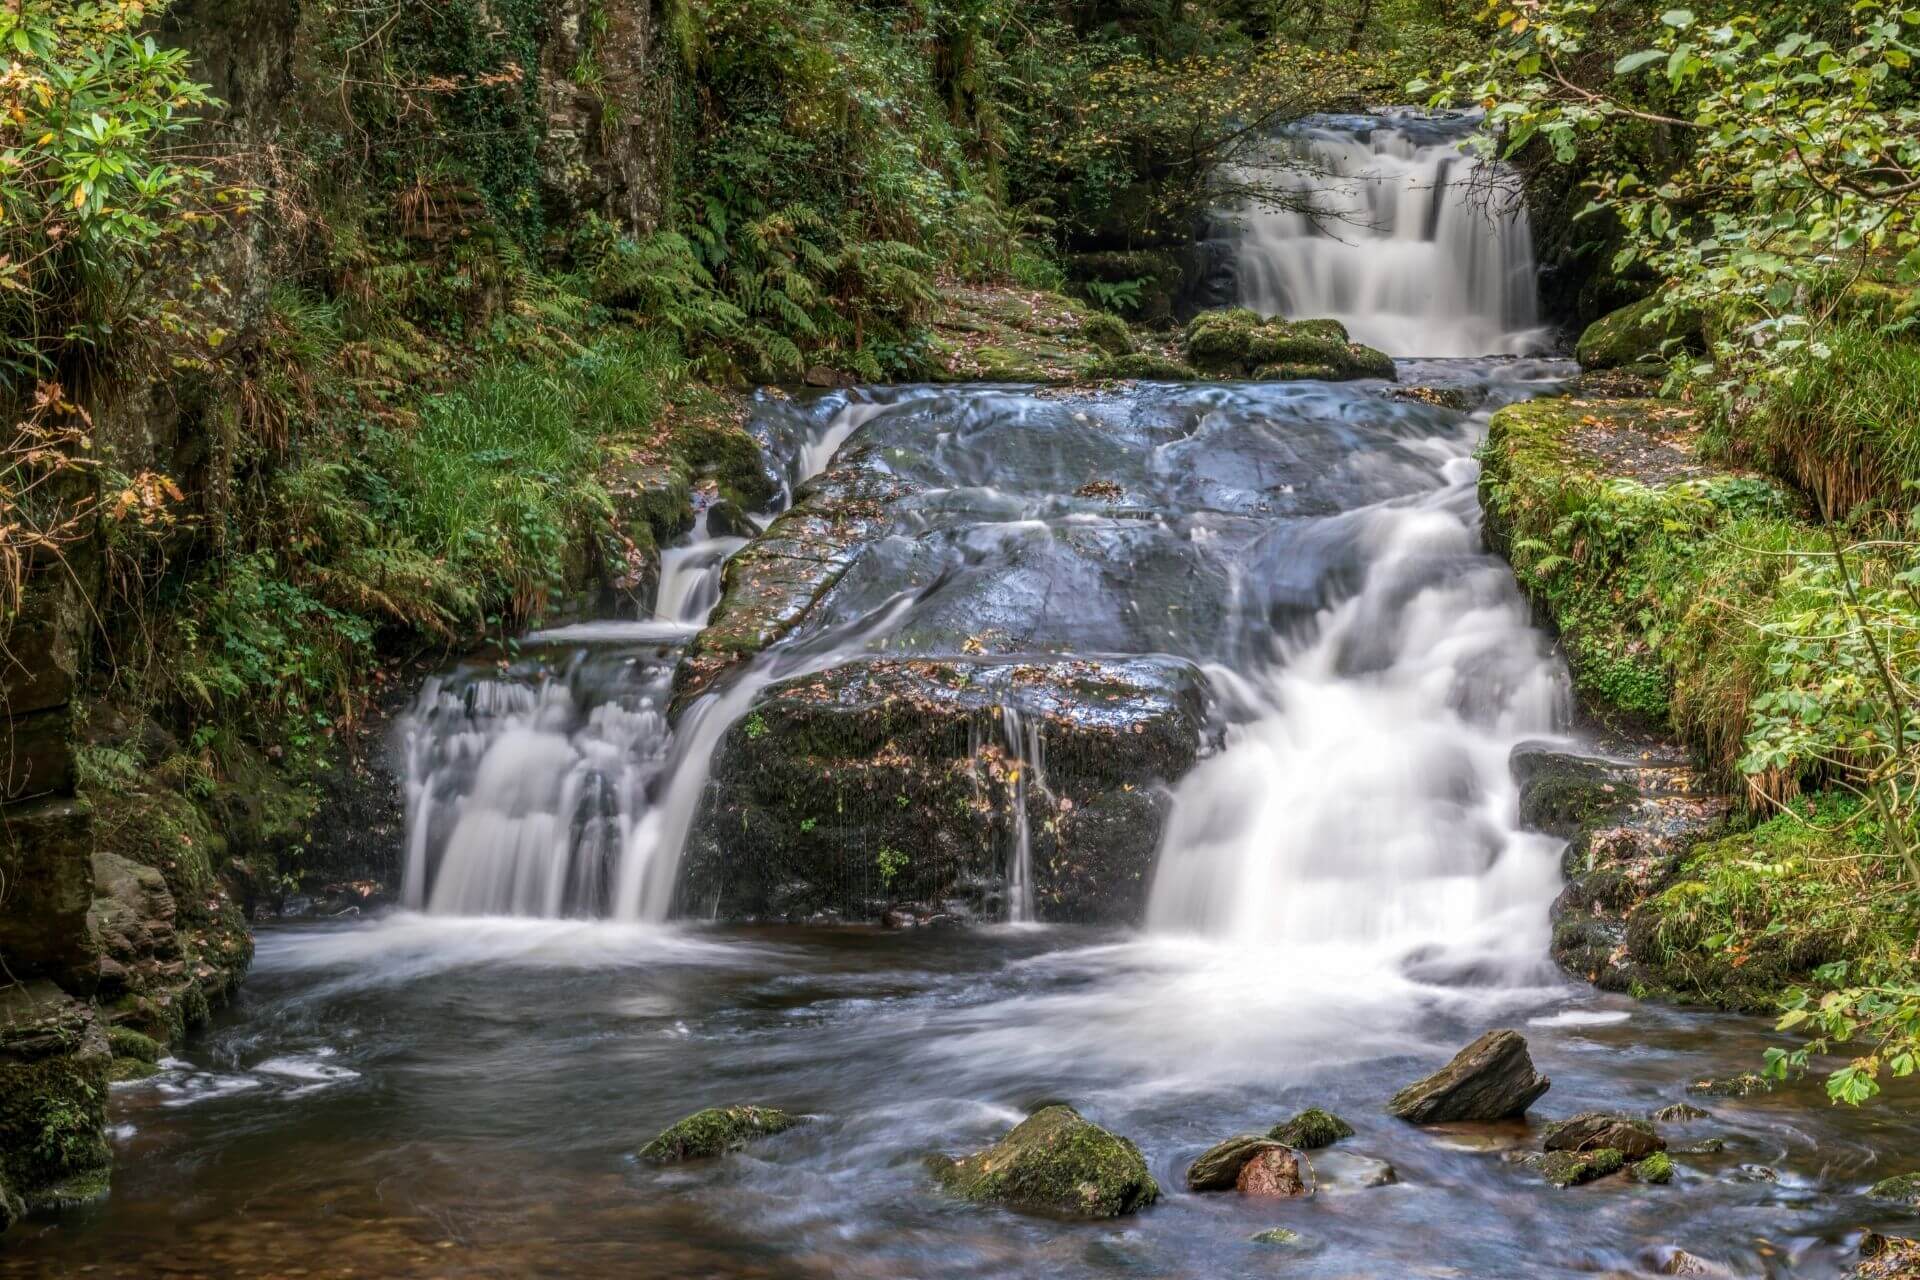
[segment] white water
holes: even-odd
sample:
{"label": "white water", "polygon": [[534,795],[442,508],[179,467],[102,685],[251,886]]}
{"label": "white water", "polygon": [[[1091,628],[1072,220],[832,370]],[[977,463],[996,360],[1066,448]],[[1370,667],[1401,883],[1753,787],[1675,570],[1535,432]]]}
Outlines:
{"label": "white water", "polygon": [[1014,829],[1014,846],[1008,869],[1008,918],[1011,923],[1025,924],[1037,921],[1034,887],[1031,821],[1029,813],[1029,795],[1035,788],[1051,799],[1046,787],[1040,718],[1027,716],[1009,702],[1001,707],[1001,730],[1009,767],[1013,772],[1010,799]]}
{"label": "white water", "polygon": [[[709,537],[704,506],[685,544],[663,551],[655,606],[650,620],[582,623],[531,634],[522,646],[565,656],[571,646],[633,646],[642,654],[605,670],[551,663],[531,678],[525,671],[429,681],[400,727],[408,830],[402,896],[406,906],[438,915],[609,916],[624,920],[662,920],[671,907],[678,864],[720,737],[768,683],[799,672],[792,662],[756,661],[723,691],[689,706],[676,730],[665,716],[677,646],[697,633],[718,601],[725,563],[747,539]],[[844,408],[799,449],[788,491],[826,467],[835,452],[879,407],[862,403]],[[865,645],[865,631],[809,658],[804,670],[822,669]]]}
{"label": "white water", "polygon": [[1509,753],[1519,742],[1563,729],[1569,710],[1564,674],[1535,629],[1505,567],[1481,552],[1474,463],[1463,444],[1446,465],[1447,485],[1431,495],[1364,508],[1337,518],[1368,553],[1365,578],[1352,595],[1324,609],[1305,638],[1276,640],[1272,665],[1254,673],[1211,672],[1254,717],[1233,729],[1225,748],[1179,782],[1148,908],[1151,930],[1277,944],[1321,957],[1314,967],[1390,967],[1422,957],[1454,970],[1522,976],[1546,953],[1548,906],[1558,888],[1557,841],[1519,830]]}
{"label": "white water", "polygon": [[1526,209],[1486,181],[1499,171],[1466,150],[1462,133],[1427,120],[1332,122],[1303,126],[1271,145],[1294,165],[1280,167],[1270,178],[1304,208],[1252,207],[1240,214],[1244,228],[1237,264],[1241,301],[1264,314],[1340,320],[1355,340],[1399,357],[1531,354],[1549,345],[1537,313],[1535,264]]}

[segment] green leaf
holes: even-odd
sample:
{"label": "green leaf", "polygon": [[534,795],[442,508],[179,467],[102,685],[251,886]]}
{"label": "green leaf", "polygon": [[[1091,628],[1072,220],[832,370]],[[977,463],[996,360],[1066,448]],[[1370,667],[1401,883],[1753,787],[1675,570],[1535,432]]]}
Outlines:
{"label": "green leaf", "polygon": [[1664,50],[1650,49],[1629,54],[1619,59],[1614,68],[1615,75],[1626,75],[1666,58],[1668,54]]}
{"label": "green leaf", "polygon": [[1662,14],[1661,20],[1665,25],[1678,29],[1685,29],[1691,26],[1695,20],[1695,16],[1690,9],[1679,8],[1669,10]]}

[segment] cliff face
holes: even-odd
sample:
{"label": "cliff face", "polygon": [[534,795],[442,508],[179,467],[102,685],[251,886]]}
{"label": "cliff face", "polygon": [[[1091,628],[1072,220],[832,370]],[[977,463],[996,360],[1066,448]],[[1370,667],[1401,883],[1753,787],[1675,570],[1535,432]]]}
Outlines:
{"label": "cliff face", "polygon": [[[337,211],[350,208],[369,225],[404,225],[414,215],[398,172],[428,175],[452,196],[434,202],[442,231],[396,241],[417,251],[416,271],[444,270],[447,246],[511,215],[533,254],[542,228],[565,227],[589,212],[627,230],[651,231],[668,209],[673,71],[651,0],[452,0],[443,6],[390,5],[380,37],[417,76],[382,87],[392,117],[369,123],[348,87],[364,42],[341,9],[325,0],[177,0],[155,36],[192,52],[196,73],[226,105],[200,138],[224,175],[261,190],[262,208],[221,228],[154,287],[189,294],[202,338],[73,379],[74,419],[88,424],[91,465],[68,480],[76,509],[128,476],[163,475],[179,490],[168,526],[136,553],[114,543],[104,520],[56,559],[29,565],[20,609],[0,636],[0,709],[6,716],[0,784],[0,1227],[26,1209],[82,1200],[104,1189],[110,1152],[102,1136],[107,1081],[141,1073],[154,1045],[178,1040],[233,991],[251,954],[246,914],[308,823],[312,803],[267,751],[228,750],[218,777],[206,772],[190,710],[137,692],[158,651],[150,618],[127,622],[143,592],[151,604],[190,571],[234,556],[265,489],[258,438],[285,428],[261,393],[274,329],[269,300],[286,281],[327,276],[326,243],[350,236]],[[456,126],[483,114],[492,130],[481,154]]]}

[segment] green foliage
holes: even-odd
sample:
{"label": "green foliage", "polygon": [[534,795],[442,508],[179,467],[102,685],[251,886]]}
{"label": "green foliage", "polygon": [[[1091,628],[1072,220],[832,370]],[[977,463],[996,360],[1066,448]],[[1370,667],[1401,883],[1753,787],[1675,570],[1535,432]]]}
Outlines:
{"label": "green foliage", "polygon": [[[1723,350],[1722,392],[1729,400],[1750,395],[1802,354],[1825,360],[1832,349],[1824,331],[1836,318],[1831,292],[1818,287],[1840,264],[1846,274],[1891,271],[1908,280],[1920,275],[1920,117],[1913,67],[1920,12],[1881,0],[1839,6],[1800,0],[1756,9],[1734,4],[1635,9],[1588,0],[1543,0],[1515,8],[1487,7],[1497,33],[1486,52],[1440,77],[1437,98],[1483,101],[1513,155],[1538,137],[1563,164],[1586,152],[1594,166],[1592,209],[1616,218],[1624,238],[1614,268],[1641,266],[1666,283],[1665,307],[1738,308],[1743,321]],[[1618,126],[1652,126],[1674,141],[1663,153],[1615,146]]]}
{"label": "green foliage", "polygon": [[875,856],[875,865],[882,887],[890,890],[896,879],[909,867],[911,859],[905,852],[888,846],[883,846]]}
{"label": "green foliage", "polygon": [[130,0],[88,0],[80,4],[26,0],[0,10],[0,40],[12,61],[0,84],[0,116],[6,154],[0,172],[0,372],[13,379],[46,375],[74,343],[101,343],[118,319],[153,333],[190,324],[178,298],[153,298],[135,314],[123,314],[152,264],[193,239],[200,228],[244,206],[245,193],[220,188],[207,168],[181,160],[177,144],[200,110],[216,106],[206,87],[189,77],[187,51],[162,47],[139,30],[167,6]]}

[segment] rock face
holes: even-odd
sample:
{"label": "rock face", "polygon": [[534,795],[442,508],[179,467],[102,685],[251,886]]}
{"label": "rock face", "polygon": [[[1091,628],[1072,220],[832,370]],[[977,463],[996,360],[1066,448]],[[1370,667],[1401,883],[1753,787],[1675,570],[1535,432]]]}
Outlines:
{"label": "rock face", "polygon": [[103,1134],[109,1048],[92,1006],[68,995],[51,981],[36,979],[0,987],[0,1199],[32,1209],[74,1193],[61,1191],[85,1182],[103,1183],[111,1155]]}
{"label": "rock face", "polygon": [[1354,1135],[1356,1131],[1338,1116],[1318,1108],[1310,1108],[1286,1122],[1275,1126],[1269,1133],[1270,1138],[1299,1150],[1317,1150]]}
{"label": "rock face", "polygon": [[1691,767],[1665,749],[1648,759],[1624,761],[1581,755],[1538,744],[1521,744],[1510,759],[1520,790],[1521,825],[1569,840],[1562,865],[1568,884],[1552,908],[1554,958],[1569,974],[1609,991],[1661,989],[1671,985],[1661,970],[1663,952],[1632,926],[1636,910],[1675,881],[1694,846],[1721,830],[1730,808],[1727,798],[1712,791]]}
{"label": "rock face", "polygon": [[1628,1161],[1636,1161],[1666,1148],[1666,1142],[1648,1122],[1612,1113],[1586,1112],[1549,1126],[1544,1136],[1543,1147],[1549,1151],[1581,1152],[1606,1148],[1618,1149]]}
{"label": "rock face", "polygon": [[804,1119],[775,1108],[752,1105],[736,1105],[702,1110],[674,1124],[640,1149],[639,1158],[652,1163],[671,1163],[717,1156],[743,1146],[751,1140],[784,1132],[804,1123]]}
{"label": "rock face", "polygon": [[1442,1070],[1401,1090],[1389,1103],[1390,1114],[1419,1125],[1464,1121],[1493,1121],[1519,1117],[1550,1087],[1550,1081],[1535,1071],[1524,1038],[1512,1030],[1493,1030],[1464,1049]]}
{"label": "rock face", "polygon": [[1166,802],[1160,785],[1191,768],[1202,741],[1206,702],[1202,679],[1191,665],[1164,659],[1011,662],[961,658],[936,661],[865,659],[772,686],[720,743],[703,811],[686,855],[681,892],[687,906],[726,917],[877,917],[892,903],[953,903],[974,915],[1004,912],[998,886],[1025,841],[1032,871],[1033,904],[1040,919],[1130,921],[1143,911]]}
{"label": "rock face", "polygon": [[1111,1219],[1136,1212],[1157,1200],[1160,1191],[1135,1144],[1083,1119],[1071,1106],[1055,1105],[1037,1111],[989,1148],[963,1158],[936,1157],[929,1163],[937,1179],[948,1191],[969,1200],[1078,1219]]}

